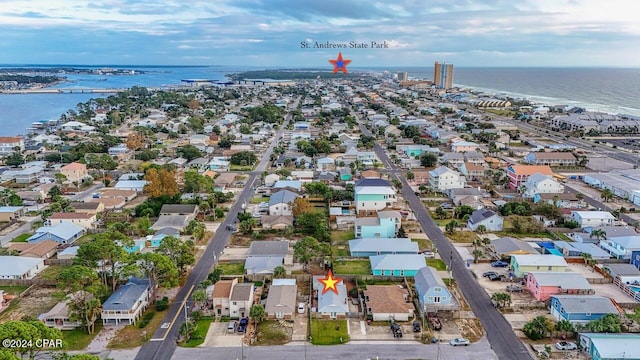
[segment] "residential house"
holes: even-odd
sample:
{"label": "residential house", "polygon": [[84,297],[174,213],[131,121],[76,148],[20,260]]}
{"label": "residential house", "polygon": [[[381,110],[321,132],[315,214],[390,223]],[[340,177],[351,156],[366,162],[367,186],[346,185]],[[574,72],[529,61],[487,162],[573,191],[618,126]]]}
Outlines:
{"label": "residential house", "polygon": [[294,200],[300,195],[295,192],[286,189],[282,189],[274,193],[270,196],[268,205],[269,207],[269,215],[274,216],[289,216],[293,215],[293,208]]}
{"label": "residential house", "polygon": [[394,211],[385,211],[377,214],[377,217],[360,217],[355,219],[355,238],[394,238],[401,225],[401,214]]}
{"label": "residential house", "polygon": [[331,171],[335,170],[335,160],[331,158],[327,157],[323,157],[316,160],[316,170],[319,171]]}
{"label": "residential house", "polygon": [[198,212],[198,205],[192,204],[164,204],[161,208],[160,215],[182,215],[187,216],[189,220],[194,220]]}
{"label": "residential house", "polygon": [[285,240],[282,241],[252,241],[247,252],[247,256],[260,257],[281,257],[285,259],[285,264],[289,265],[293,263],[292,255],[289,255],[289,242]]}
{"label": "residential house", "polygon": [[632,285],[636,285],[640,284],[640,270],[634,265],[629,263],[627,264],[619,264],[612,263],[604,265],[604,270],[608,272],[611,276],[620,280],[623,284]]}
{"label": "residential house", "polygon": [[78,250],[80,246],[69,246],[57,254],[57,258],[61,260],[70,260],[74,259],[77,255]]}
{"label": "residential house", "polygon": [[610,259],[611,255],[606,251],[599,247],[596,244],[590,243],[572,242],[560,241],[554,241],[554,247],[562,252],[563,256],[568,257],[578,257],[582,258],[583,254],[589,254],[593,260],[600,261]]}
{"label": "residential house", "polygon": [[24,214],[25,208],[22,206],[0,206],[0,222],[13,222],[18,220]]}
{"label": "residential house", "polygon": [[386,276],[408,276],[406,277],[414,276],[418,271],[426,265],[425,257],[421,254],[388,254],[384,255],[369,256],[369,258],[373,275]]}
{"label": "residential house", "polygon": [[40,258],[13,256],[0,256],[0,279],[30,279],[32,278],[45,268],[44,260]]}
{"label": "residential house", "polygon": [[265,177],[264,182],[265,186],[273,186],[279,179],[280,181],[280,176],[276,174],[270,174],[266,176]]}
{"label": "residential house", "polygon": [[85,234],[86,230],[84,227],[70,222],[64,222],[53,226],[46,226],[38,228],[32,236],[26,240],[30,243],[35,243],[47,240],[52,240],[61,245],[64,244],[70,244],[72,243]]}
{"label": "residential house", "polygon": [[22,152],[25,148],[24,139],[21,137],[0,137],[0,156],[4,156],[8,155],[17,151]]}
{"label": "residential house", "polygon": [[80,212],[68,213],[64,213],[58,212],[53,214],[47,219],[46,224],[49,226],[53,226],[64,223],[69,223],[80,226],[86,229],[94,228],[97,219],[95,214]]}
{"label": "residential house", "polygon": [[72,208],[77,212],[81,212],[85,213],[96,214],[96,215],[103,212],[105,207],[103,203],[99,202],[73,202],[68,205]]}
{"label": "residential house", "polygon": [[121,198],[128,202],[132,200],[137,196],[137,192],[133,190],[121,190],[110,188],[106,189],[101,189],[100,194],[100,198]]}
{"label": "residential house", "polygon": [[214,180],[214,186],[218,191],[222,191],[234,183],[236,177],[236,173],[221,172]]}
{"label": "residential house", "polygon": [[550,310],[551,314],[557,321],[566,320],[570,322],[574,325],[584,325],[591,321],[600,319],[608,314],[620,315],[619,311],[610,298],[601,296],[591,295],[553,295],[551,298]]}
{"label": "residential house", "polygon": [[434,190],[440,192],[445,192],[449,190],[459,188],[463,188],[466,186],[466,182],[465,177],[459,174],[459,173],[444,166],[441,166],[433,170],[429,171],[429,186]]}
{"label": "residential house", "polygon": [[107,152],[109,156],[113,157],[111,158],[117,158],[119,162],[120,161],[126,161],[130,159],[134,154],[135,153],[124,144],[122,143],[115,146],[109,147]]}
{"label": "residential house", "polygon": [[465,163],[470,163],[477,166],[482,166],[484,169],[485,163],[486,165],[484,154],[480,153],[482,152],[475,151],[464,152],[464,159]]}
{"label": "residential house", "polygon": [[510,165],[506,170],[507,176],[509,180],[509,187],[513,190],[519,189],[521,184],[525,182],[531,175],[538,173],[549,176],[553,176],[553,172],[551,168],[547,165]]}
{"label": "residential house", "polygon": [[229,301],[230,301],[230,318],[241,318],[248,317],[250,309],[254,302],[254,295],[255,285],[252,283],[240,283],[234,285],[231,294]]}
{"label": "residential house", "polygon": [[595,227],[602,226],[613,225],[616,219],[610,212],[606,211],[572,211],[570,216],[572,221],[576,221],[581,228],[590,227]]}
{"label": "residential house", "polygon": [[574,193],[536,193],[533,198],[533,202],[538,205],[540,202],[545,203],[552,205],[555,204],[558,208],[567,209],[578,209],[586,207],[585,199],[578,199]]}
{"label": "residential house", "polygon": [[137,320],[141,318],[144,311],[149,303],[149,299],[152,289],[151,281],[147,279],[131,277],[127,283],[119,287],[102,305],[101,317],[104,325],[115,325],[117,326],[122,324],[131,325],[135,324]]}
{"label": "residential house", "polygon": [[480,147],[477,143],[466,141],[459,141],[451,143],[450,147],[452,152],[457,152],[459,153],[475,151]]}
{"label": "residential house", "polygon": [[248,256],[245,261],[244,269],[246,274],[250,275],[255,274],[273,274],[276,267],[284,265],[284,256]]}
{"label": "residential house", "polygon": [[497,255],[502,258],[508,257],[512,255],[535,254],[539,254],[537,250],[531,246],[528,242],[517,239],[510,237],[502,237],[492,240],[491,241],[490,246],[493,252]]}
{"label": "residential house", "polygon": [[477,230],[479,226],[483,225],[486,231],[502,231],[503,227],[503,217],[491,210],[487,209],[481,209],[479,210],[475,210],[471,215],[467,223],[467,227],[473,231]]}
{"label": "residential house", "polygon": [[532,152],[525,156],[524,160],[529,164],[534,165],[563,166],[576,166],[577,161],[574,155],[570,152]]}
{"label": "residential house", "polygon": [[424,266],[414,275],[415,284],[415,288],[422,311],[435,311],[456,303],[444,282],[438,273],[436,269],[428,266]]}
{"label": "residential house", "polygon": [[545,175],[539,173],[535,173],[527,178],[527,180],[522,184],[518,190],[522,191],[522,196],[526,198],[534,198],[535,194],[552,193],[564,193],[564,185],[556,180],[551,176]]}
{"label": "residential house", "polygon": [[108,210],[113,210],[122,209],[126,204],[126,200],[123,198],[91,198],[88,203],[94,203],[99,205],[99,209]]}
{"label": "residential house", "polygon": [[9,251],[17,251],[19,254],[19,256],[31,257],[44,259],[48,259],[54,256],[57,252],[58,242],[51,240],[45,240],[40,242],[32,243],[27,242],[19,243],[10,243],[8,247]]}
{"label": "residential house", "polygon": [[292,319],[296,311],[297,301],[297,287],[295,279],[273,279],[273,283],[269,288],[269,290],[265,305],[265,312],[268,319]]}
{"label": "residential house", "polygon": [[302,187],[302,182],[298,180],[277,180],[273,186],[274,192],[278,189],[290,188],[295,190],[296,191],[301,191]]}
{"label": "residential house", "polygon": [[591,359],[598,360],[611,360],[630,359],[640,359],[640,335],[629,333],[579,333],[579,345],[583,352],[589,355]]}
{"label": "residential house", "polygon": [[440,159],[440,163],[442,164],[456,169],[463,165],[465,161],[464,158],[464,154],[460,153],[457,153],[453,152],[454,153],[444,153],[442,157]]}
{"label": "residential house", "polygon": [[71,312],[67,301],[62,301],[57,303],[54,307],[47,312],[43,313],[38,316],[38,320],[44,323],[47,327],[54,328],[61,330],[73,330],[78,328],[82,326],[81,322],[77,319],[71,319]]}
{"label": "residential house", "polygon": [[147,181],[145,180],[118,180],[114,186],[114,189],[119,190],[127,190],[134,191],[137,193],[142,193],[144,190],[145,185],[146,187]]}
{"label": "residential house", "polygon": [[371,211],[377,211],[392,206],[397,202],[396,193],[391,183],[386,180],[378,178],[365,178],[356,182],[354,200],[356,207],[356,212],[359,213],[362,211],[366,212]]}
{"label": "residential house", "polygon": [[396,285],[370,285],[363,291],[364,297],[364,301],[367,314],[371,316],[373,321],[408,321],[413,318],[415,308],[410,299],[408,290]]}
{"label": "residential house", "polygon": [[295,171],[291,171],[291,176],[293,179],[301,181],[302,183],[306,183],[314,181],[314,172],[311,170],[299,170]]}
{"label": "residential house", "polygon": [[460,171],[464,178],[470,181],[482,181],[485,177],[485,170],[483,165],[478,165],[468,162],[464,162],[460,167]]}
{"label": "residential house", "polygon": [[349,240],[349,246],[351,257],[366,257],[378,255],[393,254],[417,254],[419,251],[418,243],[412,241],[408,238],[361,238],[357,239]]}
{"label": "residential house", "polygon": [[334,319],[339,318],[345,318],[349,312],[349,305],[347,299],[347,290],[346,286],[342,280],[335,284],[337,291],[337,293],[331,290],[323,291],[325,285],[320,280],[323,276],[313,276],[314,301],[317,295],[317,306],[316,311],[318,317]]}
{"label": "residential house", "polygon": [[262,215],[260,222],[262,225],[262,229],[271,230],[281,230],[293,227],[294,220],[294,216],[272,215]]}
{"label": "residential house", "polygon": [[85,178],[90,177],[86,165],[77,162],[73,162],[60,168],[60,173],[64,175],[69,182],[81,182]]}
{"label": "residential house", "polygon": [[237,284],[238,279],[236,278],[229,280],[220,280],[217,282],[215,284],[211,298],[212,298],[211,308],[213,309],[216,316],[230,316],[230,298],[233,287]]}
{"label": "residential house", "polygon": [[510,266],[515,276],[519,278],[525,274],[531,272],[562,272],[567,271],[568,265],[564,258],[562,256],[552,255],[542,255],[526,254],[524,255],[512,255],[511,258]]}
{"label": "residential house", "polygon": [[230,167],[230,161],[225,157],[213,157],[209,163],[208,165],[210,170],[219,171],[229,171]]}
{"label": "residential house", "polygon": [[545,301],[554,295],[562,294],[579,295],[593,295],[595,291],[582,273],[568,272],[539,272],[535,271],[528,273],[525,277],[526,287],[535,299],[539,301]]}
{"label": "residential house", "polygon": [[599,241],[599,245],[600,247],[611,254],[611,256],[617,259],[623,259],[630,260],[633,252],[640,250],[640,235],[626,236],[609,236],[607,235],[605,239]]}

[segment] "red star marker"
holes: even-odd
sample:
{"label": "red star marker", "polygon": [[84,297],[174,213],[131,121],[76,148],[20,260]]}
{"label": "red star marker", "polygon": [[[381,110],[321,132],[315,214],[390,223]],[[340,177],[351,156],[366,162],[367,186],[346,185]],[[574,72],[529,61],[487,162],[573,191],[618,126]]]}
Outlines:
{"label": "red star marker", "polygon": [[323,279],[319,279],[320,282],[324,284],[324,287],[322,292],[323,294],[330,290],[331,290],[335,293],[338,294],[338,290],[336,286],[338,283],[342,281],[342,279],[340,278],[334,278],[331,270],[329,270],[326,277]]}
{"label": "red star marker", "polygon": [[346,66],[347,65],[352,61],[350,60],[343,59],[341,52],[340,52],[337,59],[335,60],[329,60],[330,63],[334,65],[333,74],[337,73],[338,71],[342,71],[344,74],[348,73]]}

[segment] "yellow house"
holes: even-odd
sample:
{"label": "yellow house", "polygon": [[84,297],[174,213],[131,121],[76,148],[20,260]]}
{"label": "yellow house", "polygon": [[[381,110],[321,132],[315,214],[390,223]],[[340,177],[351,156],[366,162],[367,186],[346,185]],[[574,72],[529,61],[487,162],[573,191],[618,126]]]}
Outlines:
{"label": "yellow house", "polygon": [[528,254],[526,255],[512,255],[510,265],[512,270],[516,277],[522,277],[525,273],[534,272],[563,272],[568,271],[568,264],[562,256],[547,254],[549,255],[534,255]]}

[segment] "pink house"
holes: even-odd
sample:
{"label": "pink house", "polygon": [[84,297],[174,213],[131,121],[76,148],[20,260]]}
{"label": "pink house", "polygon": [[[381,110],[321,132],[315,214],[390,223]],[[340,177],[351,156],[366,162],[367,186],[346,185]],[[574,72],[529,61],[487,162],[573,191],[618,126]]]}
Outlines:
{"label": "pink house", "polygon": [[589,283],[583,275],[579,273],[569,272],[530,272],[525,276],[526,283],[526,287],[536,300],[541,301],[545,301],[553,295],[560,294],[594,294],[595,292]]}

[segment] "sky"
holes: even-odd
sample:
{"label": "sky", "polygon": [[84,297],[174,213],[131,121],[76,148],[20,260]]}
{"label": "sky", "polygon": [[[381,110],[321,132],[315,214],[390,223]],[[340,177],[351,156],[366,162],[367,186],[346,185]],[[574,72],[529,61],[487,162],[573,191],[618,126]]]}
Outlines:
{"label": "sky", "polygon": [[[432,66],[435,61],[452,63],[457,66],[476,67],[525,66],[638,67],[640,56],[640,23],[637,19],[636,0],[500,0],[484,1],[472,0],[183,0],[99,0],[89,1],[67,0],[0,0],[0,64],[228,65],[302,67],[327,66],[327,60],[336,58],[340,50],[352,66]],[[367,48],[322,49],[313,46],[332,44],[366,44]],[[372,48],[372,42],[384,45],[380,48]]]}

